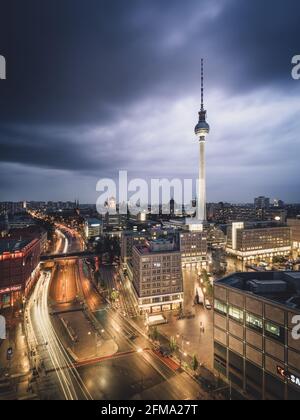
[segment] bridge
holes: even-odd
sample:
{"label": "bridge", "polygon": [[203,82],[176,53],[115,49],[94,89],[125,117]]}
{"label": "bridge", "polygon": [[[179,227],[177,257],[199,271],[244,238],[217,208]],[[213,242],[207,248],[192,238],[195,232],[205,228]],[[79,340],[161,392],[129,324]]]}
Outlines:
{"label": "bridge", "polygon": [[78,252],[59,254],[49,254],[41,256],[40,259],[41,262],[49,262],[53,261],[66,260],[66,259],[71,260],[69,259],[74,260],[90,258],[97,257],[95,253],[87,251],[81,251],[83,252]]}

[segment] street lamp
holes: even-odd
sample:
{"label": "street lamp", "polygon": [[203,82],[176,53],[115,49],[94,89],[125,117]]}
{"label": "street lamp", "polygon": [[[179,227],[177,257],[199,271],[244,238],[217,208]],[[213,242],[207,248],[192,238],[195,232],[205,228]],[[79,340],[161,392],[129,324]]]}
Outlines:
{"label": "street lamp", "polygon": [[187,356],[187,352],[184,349],[184,345],[185,343],[188,347],[190,345],[190,341],[185,341],[185,339],[184,335],[180,335],[179,333],[176,335],[177,339],[181,338],[181,349],[179,349],[180,361],[180,367],[182,364],[182,353],[185,358]]}

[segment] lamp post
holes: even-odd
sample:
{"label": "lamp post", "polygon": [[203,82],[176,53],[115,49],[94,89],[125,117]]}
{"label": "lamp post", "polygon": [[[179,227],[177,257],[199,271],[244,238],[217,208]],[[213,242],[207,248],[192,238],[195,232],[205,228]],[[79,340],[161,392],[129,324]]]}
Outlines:
{"label": "lamp post", "polygon": [[185,341],[185,339],[184,335],[177,334],[177,339],[181,339],[181,348],[179,348],[180,362],[180,366],[182,366],[182,353],[186,358],[187,354],[186,351],[184,349],[184,345],[185,343],[188,347],[190,345],[190,341]]}

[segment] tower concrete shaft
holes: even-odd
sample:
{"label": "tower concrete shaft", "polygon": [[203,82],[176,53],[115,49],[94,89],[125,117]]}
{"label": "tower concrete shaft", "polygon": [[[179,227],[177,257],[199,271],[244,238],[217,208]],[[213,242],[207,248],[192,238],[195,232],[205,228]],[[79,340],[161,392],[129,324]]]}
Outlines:
{"label": "tower concrete shaft", "polygon": [[199,143],[200,147],[199,164],[199,174],[198,189],[197,212],[197,218],[199,222],[206,222],[207,218],[206,209],[206,170],[205,147],[205,137],[201,138]]}
{"label": "tower concrete shaft", "polygon": [[206,120],[206,111],[204,107],[204,61],[202,58],[201,63],[201,106],[199,114],[199,119],[198,123],[195,128],[195,133],[199,140],[200,145],[199,168],[198,192],[197,207],[197,218],[198,222],[202,223],[207,221],[206,206],[206,160],[205,151],[206,137],[210,130],[210,127]]}

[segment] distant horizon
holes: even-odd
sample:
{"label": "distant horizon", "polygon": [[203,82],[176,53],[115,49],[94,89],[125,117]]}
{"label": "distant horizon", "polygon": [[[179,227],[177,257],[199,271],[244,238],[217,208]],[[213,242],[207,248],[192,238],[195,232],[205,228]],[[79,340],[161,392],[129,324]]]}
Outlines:
{"label": "distant horizon", "polygon": [[[40,203],[38,202],[47,203],[65,203],[63,204],[70,203],[74,203],[75,205],[75,200],[51,200],[53,199],[46,200],[42,200],[36,199],[34,200],[16,200],[18,201],[10,200],[2,200],[1,199],[0,204],[5,203],[12,203],[17,204],[26,202],[27,203]],[[206,203],[207,205],[214,204],[219,204],[221,203],[235,205],[254,205],[254,198],[253,201],[237,202],[228,201],[224,200],[216,201],[209,201]],[[96,203],[87,202],[79,200],[79,206],[83,205],[96,206]],[[285,202],[284,200],[280,200],[284,202],[284,205],[300,205],[300,201],[298,202]],[[273,206],[273,204],[271,201],[270,205]],[[166,203],[162,204],[165,205],[168,203]],[[157,205],[162,205],[160,204],[154,204]],[[265,196],[268,198],[270,197]]]}

